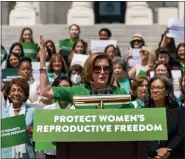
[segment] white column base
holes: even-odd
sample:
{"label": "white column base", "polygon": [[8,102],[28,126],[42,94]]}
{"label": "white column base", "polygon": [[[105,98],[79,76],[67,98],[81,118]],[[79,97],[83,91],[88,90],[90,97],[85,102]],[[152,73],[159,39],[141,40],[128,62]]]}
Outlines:
{"label": "white column base", "polygon": [[84,25],[94,25],[95,21],[94,14],[94,10],[92,8],[92,2],[73,2],[72,5],[71,9],[68,10],[67,17],[67,24],[69,25],[73,24]]}
{"label": "white column base", "polygon": [[9,17],[9,25],[12,26],[31,26],[36,24],[36,13],[32,5],[32,2],[16,2],[16,5],[14,9],[10,12]]}
{"label": "white column base", "polygon": [[126,24],[129,25],[148,25],[153,24],[153,15],[152,11],[148,6],[146,2],[127,2],[126,19]]}

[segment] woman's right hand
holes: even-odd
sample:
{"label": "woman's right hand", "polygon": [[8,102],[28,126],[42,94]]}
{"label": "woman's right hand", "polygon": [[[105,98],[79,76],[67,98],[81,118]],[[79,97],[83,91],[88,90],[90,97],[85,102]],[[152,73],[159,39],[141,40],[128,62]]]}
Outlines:
{"label": "woman's right hand", "polygon": [[40,62],[40,66],[41,68],[45,67],[46,59],[46,55],[44,43],[45,44],[42,34],[41,36],[40,34],[40,48],[39,52]]}

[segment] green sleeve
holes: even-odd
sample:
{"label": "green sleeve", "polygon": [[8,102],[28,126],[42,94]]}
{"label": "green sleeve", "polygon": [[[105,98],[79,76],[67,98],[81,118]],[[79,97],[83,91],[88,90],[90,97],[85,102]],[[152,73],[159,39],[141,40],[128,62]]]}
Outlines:
{"label": "green sleeve", "polygon": [[72,102],[74,93],[75,92],[75,88],[73,87],[52,87],[53,92],[54,94],[53,99],[56,101],[62,101],[60,100],[65,101]]}
{"label": "green sleeve", "polygon": [[117,93],[117,94],[121,94],[119,95],[124,94],[128,94],[126,90],[123,88],[118,88]]}

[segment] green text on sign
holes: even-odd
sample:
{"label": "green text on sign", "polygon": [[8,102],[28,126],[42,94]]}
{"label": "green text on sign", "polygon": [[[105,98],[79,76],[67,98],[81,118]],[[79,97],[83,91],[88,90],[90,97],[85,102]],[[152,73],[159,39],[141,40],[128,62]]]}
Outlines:
{"label": "green text on sign", "polygon": [[17,116],[1,119],[1,136],[2,148],[10,147],[26,143],[28,142],[28,135],[26,131],[25,115],[19,115]]}
{"label": "green text on sign", "polygon": [[81,110],[36,110],[34,118],[34,127],[33,140],[36,141],[43,142],[62,141],[66,142],[81,141],[137,141],[160,140],[167,140],[166,113],[164,108],[146,108],[144,109],[115,109],[89,110],[85,109]]}

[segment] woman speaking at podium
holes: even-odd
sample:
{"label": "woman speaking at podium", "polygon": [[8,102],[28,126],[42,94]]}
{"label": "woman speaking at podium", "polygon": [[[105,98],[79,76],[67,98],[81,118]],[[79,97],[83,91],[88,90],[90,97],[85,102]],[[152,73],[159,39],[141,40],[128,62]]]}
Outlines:
{"label": "woman speaking at podium", "polygon": [[[46,57],[45,51],[44,48],[44,40],[41,35],[40,44],[40,89],[41,95],[46,97],[48,98],[52,98],[57,101],[69,101],[71,104],[73,101],[73,96],[91,95],[106,94],[127,94],[125,90],[116,87],[111,85],[110,83],[113,71],[112,61],[110,60],[106,54],[102,53],[95,53],[90,56],[85,63],[84,68],[83,83],[85,84],[80,84],[80,85],[67,88],[61,87],[51,87],[47,76]],[[129,108],[129,104],[125,106]]]}
{"label": "woman speaking at podium", "polygon": [[[87,97],[91,95],[95,95],[102,94],[102,95],[109,94],[126,94],[126,91],[111,85],[110,83],[113,71],[112,62],[105,53],[95,53],[90,56],[86,61],[84,67],[83,84],[71,87],[66,88],[62,87],[51,87],[47,75],[47,71],[45,65],[45,61],[46,57],[44,49],[44,41],[41,36],[40,59],[40,89],[41,95],[46,97],[51,98],[57,101],[67,101],[73,104],[73,96],[82,96],[87,95]],[[147,158],[147,143],[135,142],[136,141],[130,142],[82,142],[57,142],[56,145],[57,155],[57,159],[71,159],[78,158],[83,159],[102,158],[111,159],[109,158],[135,159],[140,157]],[[116,109],[123,108],[130,108],[130,103],[128,104],[121,104],[109,106],[109,105],[104,106],[105,109],[110,108]],[[97,109],[97,107],[84,106],[83,108]]]}

